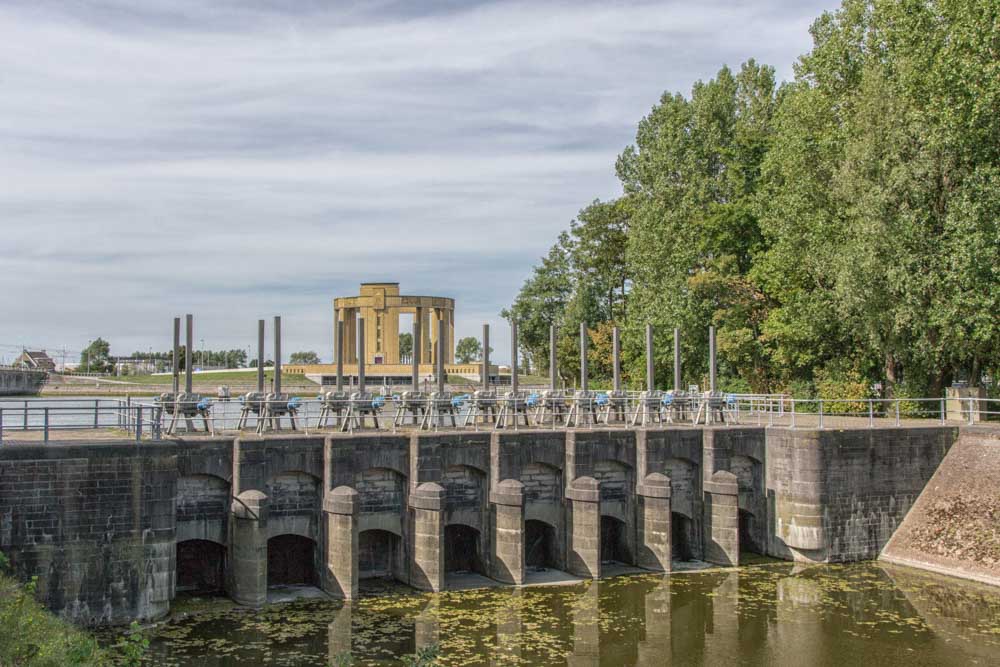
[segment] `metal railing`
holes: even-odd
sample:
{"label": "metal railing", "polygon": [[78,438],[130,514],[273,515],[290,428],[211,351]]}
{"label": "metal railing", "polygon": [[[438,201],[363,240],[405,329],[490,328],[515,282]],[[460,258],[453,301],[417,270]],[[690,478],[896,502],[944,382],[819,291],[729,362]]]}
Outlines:
{"label": "metal railing", "polygon": [[[638,428],[705,425],[748,425],[799,428],[868,428],[952,423],[970,425],[982,422],[1000,422],[1000,400],[977,398],[821,399],[795,399],[785,395],[650,392],[521,392],[517,394],[476,391],[436,395],[398,393],[326,394],[310,400],[296,397],[216,400],[205,397],[199,401],[199,413],[173,420],[176,434],[275,433],[295,433],[377,431],[506,430],[580,428]],[[148,400],[98,398],[90,399],[0,399],[0,444],[18,439],[18,433],[40,432],[42,442],[49,442],[54,434],[84,430],[75,437],[160,438],[167,434],[175,406]]]}

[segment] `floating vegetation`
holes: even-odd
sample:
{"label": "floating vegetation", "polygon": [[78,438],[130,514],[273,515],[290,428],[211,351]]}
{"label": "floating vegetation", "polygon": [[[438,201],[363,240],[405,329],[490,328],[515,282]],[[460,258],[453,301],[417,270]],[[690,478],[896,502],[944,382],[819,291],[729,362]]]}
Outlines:
{"label": "floating vegetation", "polygon": [[624,577],[565,586],[485,589],[435,594],[417,592],[395,583],[377,585],[372,595],[347,603],[324,599],[304,599],[250,611],[221,601],[181,604],[172,618],[149,629],[151,643],[146,662],[151,665],[410,665],[419,651],[439,665],[559,665],[584,659],[591,664],[626,665],[654,656],[654,664],[737,664],[736,655],[749,664],[847,664],[865,655],[865,661],[885,667],[913,665],[913,651],[919,651],[923,664],[952,665],[1000,664],[1000,590],[874,563],[806,566],[787,563],[768,563],[746,568]]}

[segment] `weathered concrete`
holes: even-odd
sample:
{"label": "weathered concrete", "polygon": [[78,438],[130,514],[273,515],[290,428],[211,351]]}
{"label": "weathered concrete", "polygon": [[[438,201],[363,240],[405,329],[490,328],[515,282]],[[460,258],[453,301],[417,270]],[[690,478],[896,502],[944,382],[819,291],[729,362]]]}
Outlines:
{"label": "weathered concrete", "polygon": [[1000,432],[969,428],[958,439],[883,550],[880,560],[917,567],[1000,586]]}
{"label": "weathered concrete", "polygon": [[38,394],[48,378],[48,372],[42,371],[4,368],[0,368],[0,396],[25,396]]}
{"label": "weathered concrete", "polygon": [[82,623],[115,623],[163,616],[177,587],[223,586],[240,604],[264,605],[268,583],[315,583],[334,596],[354,598],[360,578],[389,575],[423,590],[443,590],[451,580],[488,577],[501,583],[524,585],[538,567],[593,579],[632,566],[668,572],[674,560],[704,559],[723,564],[738,564],[740,551],[756,551],[791,560],[831,561],[873,558],[881,551],[957,437],[956,428],[908,428],[847,431],[738,427],[660,429],[379,434],[183,440],[151,444],[19,445],[0,447],[0,545],[20,577],[38,576],[41,598],[61,615]]}

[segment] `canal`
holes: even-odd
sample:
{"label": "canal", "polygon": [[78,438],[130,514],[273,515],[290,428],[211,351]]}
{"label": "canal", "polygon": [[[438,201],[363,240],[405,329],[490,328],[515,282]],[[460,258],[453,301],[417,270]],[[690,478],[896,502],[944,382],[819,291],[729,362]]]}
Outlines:
{"label": "canal", "polygon": [[1000,665],[1000,590],[921,572],[869,563],[805,566],[784,563],[770,563],[738,569],[624,577],[562,586],[517,589],[501,588],[424,595],[389,583],[369,587],[369,595],[349,604],[325,599],[306,599],[272,605],[257,611],[236,608],[221,599],[179,598],[173,618],[150,628],[149,665],[394,665],[424,646],[438,644],[440,665],[870,665],[877,667]]}

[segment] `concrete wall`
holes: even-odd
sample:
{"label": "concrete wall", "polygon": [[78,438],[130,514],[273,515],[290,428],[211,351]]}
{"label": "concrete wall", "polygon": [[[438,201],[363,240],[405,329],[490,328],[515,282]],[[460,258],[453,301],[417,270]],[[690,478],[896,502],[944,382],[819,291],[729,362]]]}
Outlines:
{"label": "concrete wall", "polygon": [[38,393],[48,378],[48,373],[40,371],[0,368],[0,396],[34,395]]}
{"label": "concrete wall", "polygon": [[354,598],[361,577],[390,575],[424,590],[447,588],[447,569],[457,562],[504,583],[522,583],[530,575],[526,553],[542,539],[548,566],[598,578],[607,556],[653,570],[670,570],[672,559],[688,557],[729,565],[750,547],[787,560],[832,561],[874,558],[887,542],[957,436],[956,428],[830,431],[719,427],[666,429],[375,434],[184,440],[142,445],[105,444],[0,447],[0,545],[21,577],[39,576],[39,594],[51,608],[80,623],[105,623],[155,617],[167,612],[177,576],[176,543],[184,542],[183,568],[221,558],[226,591],[241,604],[263,605],[269,578],[285,556],[274,545],[298,539],[297,554],[310,562],[284,562],[286,572],[315,569],[315,582],[337,597]]}
{"label": "concrete wall", "polygon": [[1000,432],[977,428],[964,430],[881,554],[882,560],[913,566],[1000,586]]}
{"label": "concrete wall", "polygon": [[15,574],[22,579],[38,576],[38,598],[56,613],[83,624],[110,624],[157,617],[167,613],[174,590],[176,466],[175,446],[147,445],[140,449],[130,444],[9,446],[0,447],[0,549],[10,558]]}

